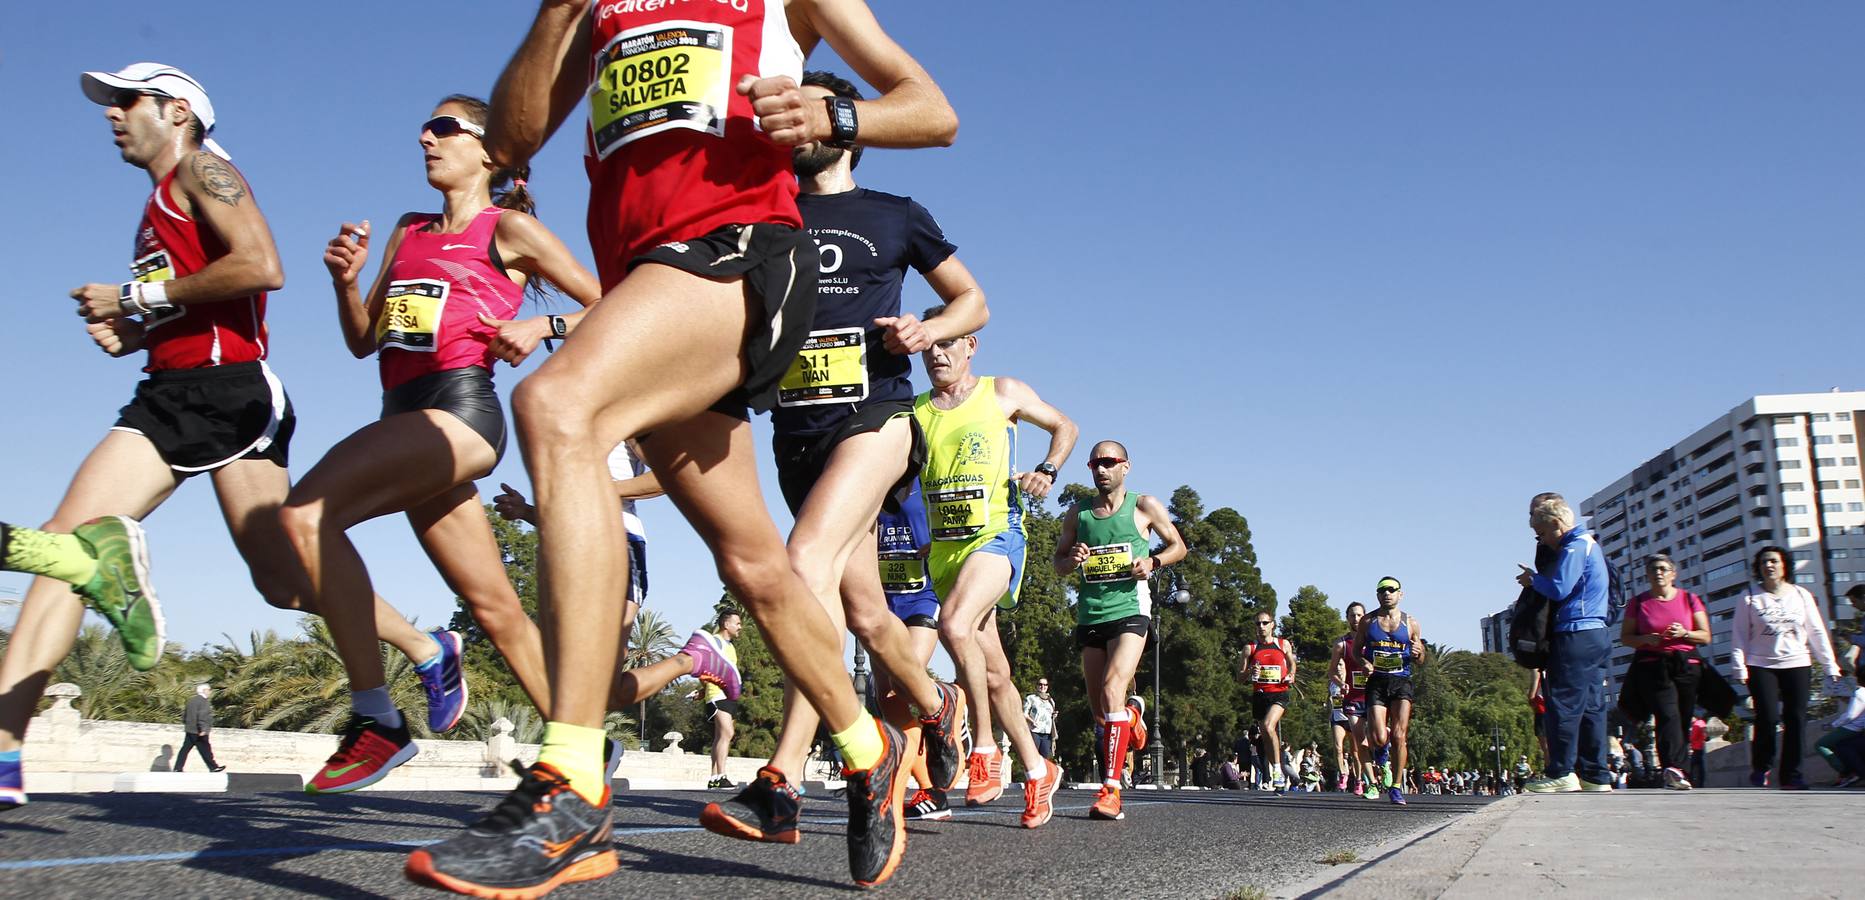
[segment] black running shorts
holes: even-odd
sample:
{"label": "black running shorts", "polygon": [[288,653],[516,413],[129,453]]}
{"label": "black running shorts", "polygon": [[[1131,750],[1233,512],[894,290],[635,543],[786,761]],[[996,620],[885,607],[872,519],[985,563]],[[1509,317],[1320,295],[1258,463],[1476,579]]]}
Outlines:
{"label": "black running shorts", "polygon": [[1391,675],[1375,673],[1369,677],[1366,688],[1366,701],[1369,707],[1392,705],[1399,701],[1411,702],[1414,697],[1414,688],[1412,679],[1406,675]]}
{"label": "black running shorts", "polygon": [[1150,621],[1147,616],[1137,615],[1090,625],[1078,625],[1075,631],[1076,642],[1080,648],[1105,649],[1107,644],[1121,634],[1135,634],[1143,637],[1149,633]]}
{"label": "black running shorts", "polygon": [[806,232],[779,224],[731,225],[697,238],[660,244],[632,260],[629,267],[655,262],[710,279],[740,278],[755,301],[742,352],[747,374],[741,387],[727,394],[712,410],[748,420],[748,411],[766,412],[775,404],[779,382],[807,339],[816,304],[816,285],[819,263],[814,241]]}
{"label": "black running shorts", "polygon": [[1260,690],[1252,691],[1251,704],[1253,717],[1260,723],[1264,721],[1270,708],[1274,706],[1281,706],[1286,710],[1289,700],[1287,691],[1267,692]]}
{"label": "black running shorts", "polygon": [[899,501],[907,492],[925,464],[927,450],[923,432],[912,413],[912,400],[891,400],[874,402],[856,409],[829,432],[802,434],[773,434],[772,443],[780,489],[793,516],[799,513],[809,494],[823,473],[837,446],[852,436],[878,431],[896,417],[904,417],[911,432],[911,448],[902,473],[888,493],[884,503],[888,509],[897,511]]}
{"label": "black running shorts", "polygon": [[708,719],[718,713],[724,713],[731,716],[737,717],[740,707],[739,701],[725,699],[721,698],[711,701],[706,704],[708,712]]}
{"label": "black running shorts", "polygon": [[507,442],[507,430],[503,408],[494,388],[491,373],[478,365],[429,373],[410,380],[384,393],[381,418],[385,419],[393,415],[426,410],[439,410],[453,415],[482,437],[495,452],[495,462],[503,456]]}
{"label": "black running shorts", "polygon": [[295,415],[283,385],[262,361],[201,368],[159,370],[137,385],[132,401],[122,408],[113,429],[142,435],[150,440],[166,463],[182,477],[216,469],[240,459],[266,459],[281,467],[287,466],[289,443],[295,427]]}

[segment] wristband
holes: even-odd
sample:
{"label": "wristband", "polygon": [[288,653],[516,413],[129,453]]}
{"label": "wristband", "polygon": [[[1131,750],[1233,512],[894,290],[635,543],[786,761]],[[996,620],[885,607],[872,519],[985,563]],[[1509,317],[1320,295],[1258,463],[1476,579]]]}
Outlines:
{"label": "wristband", "polygon": [[172,308],[174,304],[166,297],[166,282],[154,282],[138,283],[138,293],[140,304],[146,312]]}
{"label": "wristband", "polygon": [[119,304],[124,314],[142,314],[148,312],[142,303],[141,292],[141,283],[134,281],[123,282],[119,287]]}

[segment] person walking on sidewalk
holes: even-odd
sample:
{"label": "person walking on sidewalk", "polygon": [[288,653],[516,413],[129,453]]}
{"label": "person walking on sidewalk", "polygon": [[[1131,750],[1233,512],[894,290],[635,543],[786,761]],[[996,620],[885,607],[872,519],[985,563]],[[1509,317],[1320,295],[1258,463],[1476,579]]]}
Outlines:
{"label": "person walking on sidewalk", "polygon": [[1547,704],[1546,722],[1548,753],[1544,777],[1530,781],[1525,790],[1536,793],[1587,791],[1611,792],[1613,779],[1607,763],[1605,678],[1612,637],[1606,626],[1609,601],[1609,575],[1604,551],[1588,528],[1577,524],[1573,510],[1559,495],[1547,495],[1531,507],[1530,524],[1541,546],[1555,550],[1536,571],[1524,566],[1516,581],[1548,598],[1555,610],[1551,651],[1542,684]]}
{"label": "person walking on sidewalk", "polygon": [[1838,678],[1838,665],[1817,600],[1805,589],[1791,581],[1792,556],[1782,547],[1768,545],[1756,553],[1752,566],[1760,588],[1743,597],[1734,612],[1733,671],[1735,679],[1749,686],[1755,715],[1749,784],[1756,787],[1769,786],[1769,769],[1775,758],[1777,725],[1781,728],[1778,782],[1782,790],[1805,790],[1807,786],[1800,768],[1813,661],[1817,660],[1835,683]]}
{"label": "person walking on sidewalk", "polygon": [[199,756],[210,772],[222,772],[226,767],[217,763],[208,738],[214,723],[212,707],[209,699],[210,685],[203,683],[196,686],[195,695],[187,701],[184,711],[184,725],[186,735],[177,756],[173,771],[182,772],[190,749],[198,750]]}
{"label": "person walking on sidewalk", "polygon": [[[1696,706],[1697,685],[1703,667],[1695,648],[1710,643],[1711,637],[1707,608],[1695,594],[1675,587],[1676,569],[1668,555],[1656,554],[1646,561],[1646,574],[1651,588],[1635,597],[1622,624],[1621,643],[1636,650],[1618,702],[1630,721],[1639,722],[1655,716],[1658,753],[1666,788],[1688,791],[1693,785],[1686,775],[1685,727]],[[1627,757],[1633,757],[1634,748],[1628,748]]]}
{"label": "person walking on sidewalk", "polygon": [[1054,758],[1054,732],[1056,713],[1056,703],[1049,693],[1049,682],[1046,676],[1039,676],[1035,691],[1025,696],[1023,703],[1023,712],[1040,754],[1046,759]]}

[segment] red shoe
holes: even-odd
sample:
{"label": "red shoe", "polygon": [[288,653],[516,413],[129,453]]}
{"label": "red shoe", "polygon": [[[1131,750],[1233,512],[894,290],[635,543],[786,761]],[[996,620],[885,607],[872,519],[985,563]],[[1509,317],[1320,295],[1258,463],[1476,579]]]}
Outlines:
{"label": "red shoe", "polygon": [[391,729],[371,718],[353,714],[336,751],[305,786],[305,792],[315,794],[353,791],[378,782],[394,768],[413,758],[418,752],[404,720],[402,727]]}
{"label": "red shoe", "polygon": [[1026,806],[1021,818],[1023,827],[1032,829],[1039,827],[1049,821],[1053,814],[1052,800],[1061,783],[1061,771],[1054,762],[1046,763],[1044,777],[1034,779],[1027,777],[1024,785]]}
{"label": "red shoe", "polygon": [[1120,788],[1104,785],[1100,790],[1095,801],[1090,810],[1090,818],[1116,821],[1124,819],[1124,813],[1122,809]]}
{"label": "red shoe", "polygon": [[979,806],[987,804],[999,798],[1003,793],[1004,789],[1002,777],[1003,767],[1003,755],[1001,751],[988,757],[975,753],[971,755],[969,763],[969,781],[966,791],[966,802],[968,806]]}
{"label": "red shoe", "polygon": [[1148,739],[1148,732],[1144,719],[1144,700],[1137,695],[1132,695],[1127,700],[1126,706],[1131,722],[1131,737],[1130,742],[1131,750],[1136,752],[1144,749]]}

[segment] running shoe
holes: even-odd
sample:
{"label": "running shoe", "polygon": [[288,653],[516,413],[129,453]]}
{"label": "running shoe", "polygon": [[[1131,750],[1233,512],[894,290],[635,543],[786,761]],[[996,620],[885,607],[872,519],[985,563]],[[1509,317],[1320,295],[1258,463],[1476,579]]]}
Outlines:
{"label": "running shoe", "polygon": [[1783,778],[1779,789],[1785,791],[1804,791],[1809,790],[1809,786],[1803,776],[1797,775],[1787,776]]}
{"label": "running shoe", "polygon": [[954,788],[963,769],[962,762],[969,753],[970,735],[967,704],[963,691],[953,684],[938,681],[936,688],[941,698],[941,706],[933,719],[920,718],[928,775],[934,786],[945,792]]}
{"label": "running shoe", "polygon": [[1001,751],[988,756],[974,753],[969,758],[968,783],[966,794],[967,806],[979,806],[987,804],[999,798],[1004,790],[1002,779],[1003,755]]}
{"label": "running shoe", "polygon": [[1602,793],[1614,792],[1614,787],[1610,780],[1603,782],[1593,782],[1583,778],[1578,778],[1581,792]]}
{"label": "running shoe", "polygon": [[1040,778],[1031,778],[1026,775],[1024,784],[1025,796],[1025,808],[1021,818],[1022,827],[1034,829],[1048,822],[1053,815],[1053,798],[1062,781],[1062,773],[1059,766],[1052,762],[1045,764],[1045,774]]}
{"label": "running shoe", "polygon": [[680,652],[688,655],[693,661],[692,675],[699,680],[720,687],[729,701],[739,699],[742,685],[738,668],[725,655],[721,639],[707,631],[699,630],[693,633]]}
{"label": "running shoe", "polygon": [[723,836],[752,841],[792,844],[799,842],[800,797],[782,773],[768,765],[758,771],[757,776],[733,798],[723,803],[708,803],[700,815],[701,824],[708,830]]}
{"label": "running shoe", "polygon": [[1748,778],[1749,784],[1753,787],[1760,787],[1764,788],[1770,785],[1770,779],[1768,770],[1764,769],[1760,770],[1753,770]]}
{"label": "running shoe", "polygon": [[612,783],[622,757],[625,752],[625,748],[617,739],[609,738],[606,743],[604,765],[604,783]]}
{"label": "running shoe", "polygon": [[617,859],[611,843],[612,821],[608,788],[594,806],[571,788],[566,777],[550,764],[540,762],[527,769],[519,785],[486,817],[455,838],[411,852],[403,871],[411,882],[476,897],[521,900],[540,897],[563,884],[599,879],[617,870]]}
{"label": "running shoe", "polygon": [[713,777],[708,782],[707,789],[728,789],[735,786],[725,775],[721,774]]}
{"label": "running shoe", "polygon": [[1364,799],[1371,800],[1377,799],[1379,795],[1379,790],[1373,783],[1369,782],[1364,785],[1361,795]]}
{"label": "running shoe", "polygon": [[1381,762],[1379,766],[1379,775],[1383,787],[1389,788],[1395,786],[1395,779],[1392,767],[1389,762]]}
{"label": "running shoe", "polygon": [[1561,793],[1578,792],[1582,790],[1580,779],[1573,772],[1559,777],[1546,777],[1529,780],[1525,786],[1525,791],[1533,793]]}
{"label": "running shoe", "polygon": [[165,624],[155,590],[149,579],[149,562],[144,531],[138,521],[126,516],[103,516],[78,525],[72,532],[96,560],[97,569],[90,581],[75,589],[89,607],[103,616],[116,631],[132,667],[139,671],[148,671],[161,658],[165,639]]}
{"label": "running shoe", "polygon": [[1137,695],[1130,695],[1126,701],[1126,705],[1132,725],[1130,743],[1131,750],[1136,752],[1144,749],[1147,745],[1148,733],[1145,723],[1145,704],[1143,698]]}
{"label": "running shoe", "polygon": [[1343,774],[1337,776],[1334,790],[1337,792],[1346,792],[1348,778]]}
{"label": "running shoe", "polygon": [[1665,786],[1669,789],[1681,791],[1691,790],[1693,786],[1683,771],[1675,767],[1666,767],[1663,771]]}
{"label": "running shoe", "polygon": [[465,712],[468,698],[468,690],[463,671],[463,641],[458,633],[442,629],[435,629],[429,633],[439,647],[437,658],[415,668],[427,697],[428,712],[427,721],[429,730],[436,734],[447,732],[456,726]]}
{"label": "running shoe", "polygon": [[[1834,788],[1847,788],[1856,785],[1861,781],[1860,776],[1848,773],[1837,778],[1833,784]],[[0,786],[0,795],[4,795],[4,788]],[[0,802],[5,802],[1,798]]]}
{"label": "running shoe", "polygon": [[1387,788],[1387,796],[1390,802],[1394,805],[1408,805],[1403,790],[1397,787]]}
{"label": "running shoe", "polygon": [[1104,784],[1100,789],[1094,802],[1090,808],[1089,814],[1091,818],[1096,819],[1115,821],[1124,819],[1124,812],[1122,806],[1120,788]]}
{"label": "running shoe", "polygon": [[909,776],[905,760],[905,739],[900,731],[883,721],[877,721],[884,745],[881,758],[870,768],[863,770],[843,769],[849,808],[847,842],[851,877],[861,886],[872,886],[887,881],[896,869],[906,847],[905,810],[905,786]]}
{"label": "running shoe", "polygon": [[418,752],[405,722],[400,727],[391,729],[372,718],[353,713],[342,737],[338,749],[305,787],[305,793],[320,794],[354,791],[380,781],[393,769],[413,758]]}
{"label": "running shoe", "polygon": [[952,818],[952,811],[949,805],[946,792],[942,790],[921,788],[917,790],[907,804],[906,818],[910,820],[945,820]]}
{"label": "running shoe", "polygon": [[6,810],[25,805],[29,800],[23,786],[23,778],[22,763],[16,759],[11,761],[0,761],[0,811]]}

